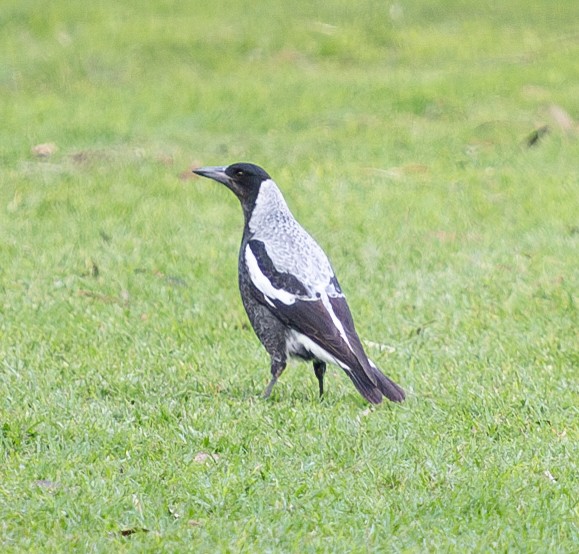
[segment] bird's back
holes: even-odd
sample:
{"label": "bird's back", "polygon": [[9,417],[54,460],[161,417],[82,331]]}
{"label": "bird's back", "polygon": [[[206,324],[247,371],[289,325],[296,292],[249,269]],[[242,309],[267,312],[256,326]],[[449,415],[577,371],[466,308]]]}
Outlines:
{"label": "bird's back", "polygon": [[279,271],[293,275],[302,283],[306,284],[311,293],[315,294],[317,287],[324,287],[330,282],[334,275],[331,265],[324,251],[302,226],[295,220],[275,183],[271,181],[263,184],[251,217],[247,223],[245,243],[249,240],[257,240],[263,243],[270,259]]}

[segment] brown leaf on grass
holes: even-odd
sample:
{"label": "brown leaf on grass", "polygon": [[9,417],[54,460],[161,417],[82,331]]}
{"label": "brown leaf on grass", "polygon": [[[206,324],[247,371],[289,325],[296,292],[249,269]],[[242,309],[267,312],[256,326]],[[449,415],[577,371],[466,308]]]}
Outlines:
{"label": "brown leaf on grass", "polygon": [[184,181],[199,178],[199,176],[194,173],[193,174],[193,170],[198,168],[202,165],[199,161],[194,161],[189,167],[188,169],[184,171],[179,174],[179,178]]}
{"label": "brown leaf on grass", "polygon": [[276,53],[275,60],[282,63],[286,62],[293,63],[300,62],[305,60],[304,56],[299,50],[290,48],[285,48]]}
{"label": "brown leaf on grass", "polygon": [[139,532],[148,533],[149,531],[148,529],[144,528],[127,528],[129,529],[124,529],[119,531],[118,534],[119,534],[124,537],[130,536],[134,534]]}
{"label": "brown leaf on grass", "polygon": [[429,172],[429,168],[426,164],[412,163],[411,164],[407,164],[401,167],[402,171],[406,174],[414,174],[425,173]]}
{"label": "brown leaf on grass", "polygon": [[557,105],[551,105],[548,109],[548,114],[563,132],[570,133],[574,131],[576,127],[576,125],[573,119],[566,110],[561,107]]}
{"label": "brown leaf on grass", "polygon": [[54,154],[58,149],[55,143],[43,143],[34,146],[31,150],[32,154],[40,158],[47,158]]}
{"label": "brown leaf on grass", "polygon": [[532,147],[536,146],[545,135],[549,133],[550,129],[548,125],[544,125],[534,130],[529,134],[525,140],[527,147]]}

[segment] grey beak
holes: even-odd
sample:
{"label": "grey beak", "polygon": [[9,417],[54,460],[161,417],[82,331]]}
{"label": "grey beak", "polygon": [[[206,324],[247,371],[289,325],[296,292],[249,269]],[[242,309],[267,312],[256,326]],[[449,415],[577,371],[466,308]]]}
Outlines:
{"label": "grey beak", "polygon": [[213,166],[211,167],[205,167],[194,169],[193,172],[198,175],[209,178],[226,185],[230,184],[230,178],[225,172],[227,166]]}

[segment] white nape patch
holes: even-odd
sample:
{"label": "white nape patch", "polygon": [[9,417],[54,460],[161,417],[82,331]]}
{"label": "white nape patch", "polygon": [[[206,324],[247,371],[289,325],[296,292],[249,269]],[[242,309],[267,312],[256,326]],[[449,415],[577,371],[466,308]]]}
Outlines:
{"label": "white nape patch", "polygon": [[294,330],[290,330],[287,336],[286,343],[286,347],[288,355],[296,355],[303,350],[312,354],[316,358],[322,361],[336,365],[349,372],[351,371],[349,367],[337,359],[305,335]]}
{"label": "white nape patch", "polygon": [[280,191],[275,182],[271,179],[267,179],[261,183],[252,214],[248,225],[251,231],[255,232],[259,229],[261,222],[267,218],[275,209],[281,208],[286,211],[288,210],[287,205]]}
{"label": "white nape patch", "polygon": [[248,244],[245,250],[245,258],[251,280],[258,290],[263,293],[266,301],[272,306],[274,306],[270,299],[278,300],[284,304],[289,305],[295,303],[296,297],[292,294],[284,290],[275,288],[269,280],[263,273],[260,268],[256,258]]}
{"label": "white nape patch", "polygon": [[353,349],[348,338],[342,323],[336,315],[326,293],[325,292],[321,294],[321,300],[323,304],[330,316],[341,337],[347,345],[351,352],[355,354]]}

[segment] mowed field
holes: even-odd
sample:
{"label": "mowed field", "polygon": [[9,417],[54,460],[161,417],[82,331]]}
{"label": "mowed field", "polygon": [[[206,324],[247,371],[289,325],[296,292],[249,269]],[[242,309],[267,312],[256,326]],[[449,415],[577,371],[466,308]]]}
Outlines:
{"label": "mowed field", "polygon": [[[3,0],[0,18],[0,551],[12,552],[576,552],[579,539],[579,6],[576,1],[521,0],[479,3],[455,0],[272,2],[89,2]],[[295,215],[330,255],[369,355],[408,392],[405,404],[366,405],[341,369],[329,368],[322,402],[311,365],[292,363],[267,401],[260,397],[269,379],[269,359],[249,326],[237,291],[237,253],[243,222],[237,199],[221,185],[191,175],[192,166],[254,161],[274,176]]]}

